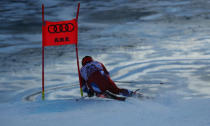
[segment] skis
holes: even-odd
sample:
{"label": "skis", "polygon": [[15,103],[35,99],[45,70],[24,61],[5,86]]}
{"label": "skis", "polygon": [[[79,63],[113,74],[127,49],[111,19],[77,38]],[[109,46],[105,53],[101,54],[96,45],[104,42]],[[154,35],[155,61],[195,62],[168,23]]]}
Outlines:
{"label": "skis", "polygon": [[[102,98],[115,99],[113,100],[125,101],[126,99],[126,97],[124,96],[117,95],[113,93],[109,92],[111,91],[106,90],[105,93],[101,94],[97,94],[96,96]],[[138,92],[140,89],[136,89],[138,90],[133,91],[132,95],[128,97],[142,98],[144,97],[142,93]]]}
{"label": "skis", "polygon": [[[104,100],[106,99],[108,100],[112,100],[125,101],[126,99],[126,97],[117,95],[112,93],[108,91],[104,91],[106,92],[102,94],[95,94],[95,96],[101,99],[105,99]],[[91,97],[85,96],[84,97],[76,99],[76,101],[85,100],[83,99],[89,98]]]}
{"label": "skis", "polygon": [[143,98],[144,97],[142,93],[139,92],[140,89],[136,89],[132,94],[132,97],[141,98]]}
{"label": "skis", "polygon": [[[107,99],[111,99],[109,100],[113,99],[111,100],[125,101],[127,97],[115,94],[107,90],[102,94],[95,94],[96,97],[100,98],[104,99],[102,98]],[[140,89],[136,89],[138,90],[133,91],[132,95],[128,97],[142,98],[144,97],[142,93],[138,92]],[[82,97],[85,98],[89,96],[84,96],[86,97]],[[77,101],[80,99],[75,100]]]}
{"label": "skis", "polygon": [[101,94],[97,94],[96,96],[102,98],[115,99],[113,100],[125,101],[126,99],[126,97],[121,96],[114,94],[107,90],[106,89],[105,93]]}

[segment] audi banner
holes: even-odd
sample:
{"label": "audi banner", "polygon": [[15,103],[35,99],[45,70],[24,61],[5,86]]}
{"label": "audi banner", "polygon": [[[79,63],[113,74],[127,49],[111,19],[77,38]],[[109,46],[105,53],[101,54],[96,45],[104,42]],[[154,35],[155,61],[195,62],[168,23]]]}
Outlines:
{"label": "audi banner", "polygon": [[74,20],[65,21],[53,22],[49,21],[45,21],[45,25],[42,26],[43,28],[43,46],[53,46],[62,45],[73,44],[77,44],[78,26],[76,20],[77,19],[72,19]]}

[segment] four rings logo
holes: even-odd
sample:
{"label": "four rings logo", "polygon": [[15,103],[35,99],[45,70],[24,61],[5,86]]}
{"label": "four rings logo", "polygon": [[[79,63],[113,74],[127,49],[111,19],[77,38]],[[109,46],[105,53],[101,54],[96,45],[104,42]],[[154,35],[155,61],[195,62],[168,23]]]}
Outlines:
{"label": "four rings logo", "polygon": [[55,33],[68,32],[72,32],[74,29],[74,25],[72,23],[69,23],[65,24],[61,24],[49,25],[48,28],[48,32],[51,33]]}

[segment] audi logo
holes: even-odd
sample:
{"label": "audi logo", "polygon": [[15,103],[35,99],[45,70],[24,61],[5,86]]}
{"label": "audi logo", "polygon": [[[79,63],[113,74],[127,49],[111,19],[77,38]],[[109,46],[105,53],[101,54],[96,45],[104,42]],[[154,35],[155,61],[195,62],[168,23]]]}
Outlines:
{"label": "audi logo", "polygon": [[51,33],[55,33],[68,32],[72,32],[74,29],[74,25],[72,23],[69,23],[65,24],[61,24],[49,25],[48,28],[48,32]]}

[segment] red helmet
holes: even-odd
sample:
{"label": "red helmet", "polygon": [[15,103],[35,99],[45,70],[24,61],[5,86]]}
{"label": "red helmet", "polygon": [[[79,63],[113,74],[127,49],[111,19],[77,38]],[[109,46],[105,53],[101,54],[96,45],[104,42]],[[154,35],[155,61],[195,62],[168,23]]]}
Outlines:
{"label": "red helmet", "polygon": [[90,56],[85,56],[82,60],[82,66],[84,66],[88,63],[93,61],[93,58]]}

